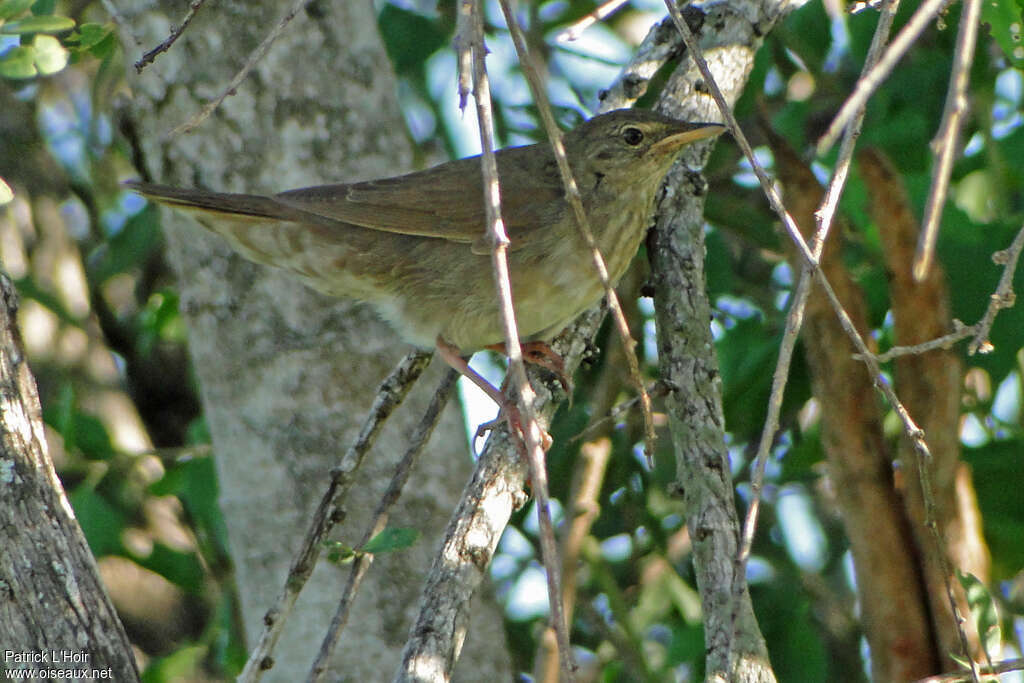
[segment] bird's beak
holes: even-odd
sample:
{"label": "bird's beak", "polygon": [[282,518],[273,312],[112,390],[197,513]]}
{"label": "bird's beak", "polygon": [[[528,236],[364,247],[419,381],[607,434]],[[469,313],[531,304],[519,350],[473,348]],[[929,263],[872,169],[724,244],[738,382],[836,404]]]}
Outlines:
{"label": "bird's beak", "polygon": [[726,125],[715,123],[681,123],[679,131],[668,136],[652,145],[651,151],[657,153],[674,151],[695,141],[719,135],[727,130]]}

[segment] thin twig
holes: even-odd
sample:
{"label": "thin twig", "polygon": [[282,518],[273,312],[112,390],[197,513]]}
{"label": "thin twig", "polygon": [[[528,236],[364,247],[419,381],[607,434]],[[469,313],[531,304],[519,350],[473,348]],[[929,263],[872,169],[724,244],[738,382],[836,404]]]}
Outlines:
{"label": "thin twig", "polygon": [[870,71],[859,79],[853,93],[847,99],[825,133],[818,141],[816,148],[818,156],[824,155],[832,146],[836,139],[858,110],[864,106],[868,99],[888,76],[899,61],[927,26],[952,0],[925,0],[888,47],[884,54]]}
{"label": "thin twig", "polygon": [[[967,326],[957,319],[953,319],[952,323],[954,328],[953,332],[918,344],[906,346],[895,346],[883,353],[874,355],[876,362],[885,363],[899,357],[922,354],[935,350],[946,350],[952,348],[955,342],[968,338],[975,334],[977,329],[977,325]],[[859,355],[855,355],[855,359],[862,360]]]}
{"label": "thin twig", "polygon": [[541,430],[533,406],[535,395],[526,374],[513,307],[507,255],[509,242],[501,216],[499,179],[494,148],[490,90],[486,69],[482,6],[479,2],[474,6],[473,61],[474,91],[482,149],[481,160],[488,233],[493,242],[492,259],[503,330],[509,361],[508,373],[517,389],[517,400],[533,489],[537,505],[542,555],[546,571],[551,619],[557,634],[563,675],[568,683],[574,680],[575,665],[562,608],[558,558],[551,519]]}
{"label": "thin twig", "polygon": [[168,132],[165,138],[169,139],[191,131],[208,118],[227,97],[234,94],[237,88],[266,53],[285,28],[297,14],[305,8],[313,0],[295,0],[293,4],[288,11],[258,46],[254,49],[243,66],[221,93],[206,105],[192,118]]}
{"label": "thin twig", "polygon": [[[992,349],[988,336],[995,319],[1000,310],[1014,306],[1016,296],[1013,290],[1013,280],[1017,264],[1024,246],[1024,227],[1023,225],[1009,247],[993,254],[992,259],[995,263],[1004,266],[1003,271],[996,289],[990,297],[988,307],[978,322],[973,325],[965,325],[957,319],[953,319],[954,332],[912,346],[896,346],[880,354],[872,354],[877,362],[885,363],[901,356],[916,355],[939,349],[947,349],[957,342],[969,337],[973,337],[968,347],[969,356],[979,352],[988,354]],[[857,358],[863,360],[858,353]]]}
{"label": "thin twig", "polygon": [[577,40],[587,28],[615,12],[623,6],[629,0],[608,0],[592,11],[559,33],[554,38],[556,42],[568,42]]}
{"label": "thin twig", "polygon": [[[987,679],[991,676],[998,677],[998,674],[1002,674],[1017,671],[1024,671],[1024,658],[1017,658],[996,663],[990,667],[984,667],[979,673]],[[977,680],[971,671],[957,671],[920,679],[914,683],[957,683],[968,681]]]}
{"label": "thin twig", "polygon": [[938,527],[937,506],[935,502],[931,474],[932,459],[930,453],[915,443],[915,452],[925,512],[924,525],[930,533],[941,572],[944,579],[947,598],[962,649],[962,656],[968,660],[972,683],[979,683],[980,677],[977,663],[971,653],[965,627],[966,619],[961,612],[952,585],[952,569],[946,549],[945,541]]}
{"label": "thin twig", "polygon": [[[580,432],[569,439],[569,444],[585,438],[589,438],[592,434],[620,416],[633,410],[641,401],[641,396],[634,396],[615,405],[602,417],[596,420]],[[652,399],[667,396],[672,389],[671,384],[665,380],[658,380],[646,386],[646,391]]]}
{"label": "thin twig", "polygon": [[[386,527],[391,509],[397,501],[426,443],[440,419],[442,411],[453,393],[459,374],[451,368],[445,374],[437,388],[426,411],[409,439],[406,452],[395,468],[394,474],[374,513],[373,518],[358,546],[362,547]],[[354,559],[340,603],[324,638],[319,652],[310,672],[308,681],[320,681],[327,669],[327,665],[342,632],[348,620],[355,595],[373,559],[373,555],[363,552]]]}
{"label": "thin twig", "polygon": [[[816,249],[819,241],[823,241],[831,224],[846,182],[856,143],[861,130],[866,108],[862,106],[854,112],[851,124],[845,129],[834,171],[821,206],[816,213],[818,224],[815,240]],[[862,77],[871,70],[880,59],[891,31],[892,25],[899,8],[900,0],[889,0],[882,5],[876,28],[861,71]]]}
{"label": "thin twig", "polygon": [[932,261],[942,213],[946,202],[950,178],[955,154],[959,145],[963,123],[968,107],[967,92],[976,43],[982,4],[982,0],[965,0],[958,33],[949,85],[942,118],[937,135],[931,146],[938,156],[932,171],[931,186],[925,208],[921,231],[913,265],[913,278],[919,282],[924,279]]}
{"label": "thin twig", "polygon": [[353,481],[355,473],[387,418],[404,399],[431,359],[433,353],[417,350],[405,356],[383,382],[356,439],[338,466],[331,473],[331,480],[319,504],[301,545],[295,556],[281,592],[264,617],[264,629],[238,680],[242,682],[258,681],[264,671],[273,667],[272,652],[301,591],[313,571],[322,548],[322,543],[334,525],[341,522],[345,515],[342,504]]}
{"label": "thin twig", "polygon": [[653,420],[651,400],[640,374],[639,363],[635,354],[636,341],[632,339],[626,320],[616,293],[609,277],[605,261],[596,242],[584,208],[579,190],[568,161],[560,131],[554,119],[543,81],[528,51],[525,37],[508,0],[501,0],[501,6],[518,55],[551,145],[565,190],[565,197],[572,211],[576,226],[590,251],[594,266],[604,290],[610,312],[623,345],[631,378],[639,394],[645,426],[645,452],[649,465],[653,467],[653,460],[656,438]]}
{"label": "thin twig", "polygon": [[188,27],[197,12],[206,0],[191,0],[188,10],[180,25],[171,27],[169,36],[157,46],[143,54],[141,58],[134,63],[135,68],[137,73],[141,73],[146,66],[154,61],[157,56],[162,53],[167,51],[172,46]]}
{"label": "thin twig", "polygon": [[472,76],[473,72],[472,59],[472,50],[474,30],[474,24],[473,19],[477,0],[459,0],[457,7],[456,30],[453,39],[453,48],[456,52],[457,66],[457,87],[459,99],[459,110],[464,112],[472,87]]}
{"label": "thin twig", "polygon": [[1012,307],[1015,301],[1015,296],[1013,290],[1013,279],[1018,260],[1024,247],[1024,227],[1023,225],[1008,249],[993,254],[993,261],[998,264],[1004,264],[1004,269],[995,293],[991,296],[989,304],[984,315],[977,325],[978,329],[974,338],[968,346],[968,352],[972,355],[980,350],[984,352],[988,343],[988,335],[996,316],[1001,309]]}
{"label": "thin twig", "polygon": [[[600,495],[612,449],[611,440],[606,436],[596,441],[584,444],[580,450],[580,460],[575,469],[567,507],[570,516],[564,529],[561,544],[561,562],[563,582],[563,604],[567,621],[571,621],[576,601],[576,579],[581,559],[583,546],[590,534],[591,529],[600,514]],[[557,647],[557,634],[549,627],[538,640],[538,646],[535,658],[535,680],[539,683],[558,683],[558,657],[551,651]]]}

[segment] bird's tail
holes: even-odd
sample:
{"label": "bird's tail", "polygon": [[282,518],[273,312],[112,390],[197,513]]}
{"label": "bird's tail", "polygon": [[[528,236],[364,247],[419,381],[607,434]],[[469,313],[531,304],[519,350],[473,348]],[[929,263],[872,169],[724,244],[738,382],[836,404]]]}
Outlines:
{"label": "bird's tail", "polygon": [[300,212],[288,207],[269,196],[212,192],[198,189],[188,189],[136,181],[128,181],[123,184],[130,189],[153,201],[178,209],[201,214],[211,213],[234,217],[248,217],[282,220],[297,220]]}

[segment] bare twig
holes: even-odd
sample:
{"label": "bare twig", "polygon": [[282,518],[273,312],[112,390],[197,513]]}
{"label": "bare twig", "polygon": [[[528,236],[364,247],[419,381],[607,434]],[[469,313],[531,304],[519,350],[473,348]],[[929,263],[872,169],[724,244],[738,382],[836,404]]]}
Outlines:
{"label": "bare twig", "polygon": [[568,42],[577,40],[587,28],[609,16],[626,4],[627,0],[607,0],[605,2],[570,26],[559,33],[555,37],[556,42]]}
{"label": "bare twig", "polygon": [[[585,444],[580,449],[580,463],[575,470],[569,498],[571,517],[565,527],[561,544],[563,603],[567,621],[571,622],[576,600],[576,576],[584,542],[588,538],[590,531],[600,512],[599,498],[612,448],[610,438],[603,437],[597,441]],[[549,626],[538,640],[535,670],[535,680],[539,683],[558,683],[558,657],[556,652],[557,636]]]}
{"label": "bare twig", "polygon": [[506,348],[509,359],[508,373],[518,391],[517,400],[534,493],[537,505],[542,555],[546,571],[551,617],[558,639],[562,669],[567,683],[573,681],[576,667],[571,650],[562,608],[558,558],[550,512],[542,435],[533,406],[535,394],[527,378],[514,312],[507,257],[508,241],[501,215],[498,172],[494,148],[489,82],[486,70],[483,22],[483,9],[478,2],[474,8],[474,30],[472,40],[474,98],[476,103],[482,149],[481,160],[484,185],[484,201],[487,219],[487,231],[493,243],[492,260]]}
{"label": "bare twig", "polygon": [[[397,501],[423,449],[439,420],[443,409],[452,395],[459,375],[457,371],[450,369],[445,374],[435,392],[428,407],[416,429],[409,438],[407,450],[395,468],[395,472],[373,515],[373,519],[359,544],[360,549],[386,527],[391,509]],[[348,620],[350,609],[363,578],[373,560],[373,556],[364,552],[354,559],[340,603],[322,643],[320,650],[310,672],[308,680],[317,682],[322,679],[335,646]]]}
{"label": "bare twig", "polygon": [[205,0],[191,0],[188,10],[180,25],[176,26],[172,26],[169,36],[157,46],[143,54],[141,58],[134,63],[135,68],[137,73],[141,73],[144,68],[149,64],[153,62],[158,55],[170,49],[170,48],[185,31],[199,9],[204,4]]}
{"label": "bare twig", "polygon": [[472,63],[472,50],[474,31],[474,18],[477,0],[459,0],[457,7],[456,30],[453,40],[453,47],[456,52],[457,62],[457,76],[459,103],[460,110],[464,112],[468,98],[471,92],[473,68]]}
{"label": "bare twig", "polygon": [[1004,264],[1004,269],[995,293],[991,296],[989,304],[984,315],[977,325],[977,331],[974,338],[968,346],[968,352],[972,355],[979,351],[985,352],[990,345],[987,340],[989,332],[996,316],[1001,309],[1012,307],[1015,301],[1015,296],[1013,290],[1013,279],[1018,260],[1024,247],[1024,227],[1023,225],[1008,249],[993,254],[993,261],[998,264]]}
{"label": "bare twig", "polygon": [[[993,676],[997,677],[1001,674],[1024,670],[1024,659],[1019,658],[1004,661],[996,663],[990,667],[983,667],[980,673],[986,680]],[[967,681],[978,680],[974,676],[972,671],[957,671],[953,672],[932,676],[916,681],[916,683],[959,683]]]}
{"label": "bare twig", "polygon": [[858,110],[864,106],[868,99],[888,76],[897,63],[916,40],[924,29],[952,0],[925,0],[888,47],[883,55],[871,70],[859,79],[853,93],[845,102],[825,133],[817,142],[817,155],[823,155],[833,145],[836,139]]}
{"label": "bare twig", "polygon": [[[992,258],[995,263],[1004,266],[997,288],[989,298],[989,304],[981,319],[973,325],[965,325],[957,319],[953,320],[954,331],[948,334],[914,345],[893,347],[881,354],[872,354],[877,362],[885,363],[901,356],[916,355],[939,349],[947,349],[957,342],[969,337],[973,338],[968,347],[968,352],[971,356],[978,352],[985,353],[991,351],[991,345],[988,341],[989,332],[999,311],[1013,306],[1016,298],[1013,288],[1013,280],[1017,264],[1024,246],[1024,227],[1023,225],[1009,247],[993,254]],[[858,353],[857,358],[863,360]]]}
{"label": "bare twig", "polygon": [[387,418],[404,399],[417,379],[430,362],[432,353],[418,350],[409,353],[383,381],[369,413],[356,440],[346,453],[339,466],[332,471],[330,483],[319,504],[299,550],[296,554],[281,592],[264,617],[264,629],[238,680],[244,682],[259,680],[263,672],[273,666],[272,652],[301,591],[314,569],[324,540],[334,525],[342,521],[345,515],[341,505],[353,481],[353,476]]}
{"label": "bare twig", "polygon": [[[642,401],[639,395],[615,405],[602,417],[597,419],[580,432],[569,439],[570,443],[589,437],[597,430],[602,428],[612,421],[634,409]],[[652,399],[667,396],[671,389],[669,383],[664,380],[657,380],[647,386],[646,390]]]}
{"label": "bare twig", "polygon": [[616,293],[610,281],[605,261],[596,242],[585,211],[580,193],[567,159],[561,133],[554,119],[543,81],[527,49],[525,37],[508,0],[501,0],[501,6],[512,36],[519,59],[551,144],[565,190],[565,195],[573,214],[577,228],[591,252],[594,265],[604,290],[610,312],[623,345],[631,378],[640,396],[645,427],[645,452],[649,463],[652,467],[656,437],[654,429],[651,400],[643,383],[635,350],[636,342],[632,338]]}
{"label": "bare twig", "polygon": [[[815,240],[816,253],[820,255],[819,242],[823,242],[831,224],[846,182],[854,150],[864,119],[865,107],[861,106],[854,113],[851,124],[845,129],[834,171],[821,206],[816,215],[818,225]],[[869,72],[879,60],[884,49],[901,0],[890,0],[883,4],[877,25],[861,71],[861,77]]]}
{"label": "bare twig", "polygon": [[[950,349],[956,342],[971,336],[975,333],[977,325],[967,326],[957,319],[953,319],[952,323],[954,328],[953,332],[918,344],[906,346],[895,346],[883,353],[874,355],[877,362],[885,363],[899,357],[924,354],[930,351],[942,349]],[[859,360],[863,359],[858,355],[854,355]]]}
{"label": "bare twig", "polygon": [[931,146],[937,157],[932,172],[931,186],[925,208],[921,231],[913,266],[914,279],[920,283],[925,277],[933,257],[942,213],[946,201],[954,157],[958,147],[964,118],[968,108],[967,91],[975,48],[982,4],[981,0],[965,0],[959,28],[948,92],[938,133]]}
{"label": "bare twig", "polygon": [[165,136],[169,139],[191,131],[208,118],[227,97],[234,94],[237,88],[266,53],[285,28],[297,14],[305,8],[313,0],[295,0],[289,10],[248,57],[247,61],[222,92],[205,106],[194,116],[186,122],[173,129]]}

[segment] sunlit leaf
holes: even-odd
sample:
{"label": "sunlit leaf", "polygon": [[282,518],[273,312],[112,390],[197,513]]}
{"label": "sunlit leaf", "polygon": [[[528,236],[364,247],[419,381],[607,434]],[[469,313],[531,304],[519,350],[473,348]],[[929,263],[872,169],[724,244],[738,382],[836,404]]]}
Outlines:
{"label": "sunlit leaf", "polygon": [[67,65],[69,57],[69,51],[54,37],[46,35],[39,35],[34,38],[35,55],[34,59],[38,72],[42,75],[48,75],[59,72]]}

